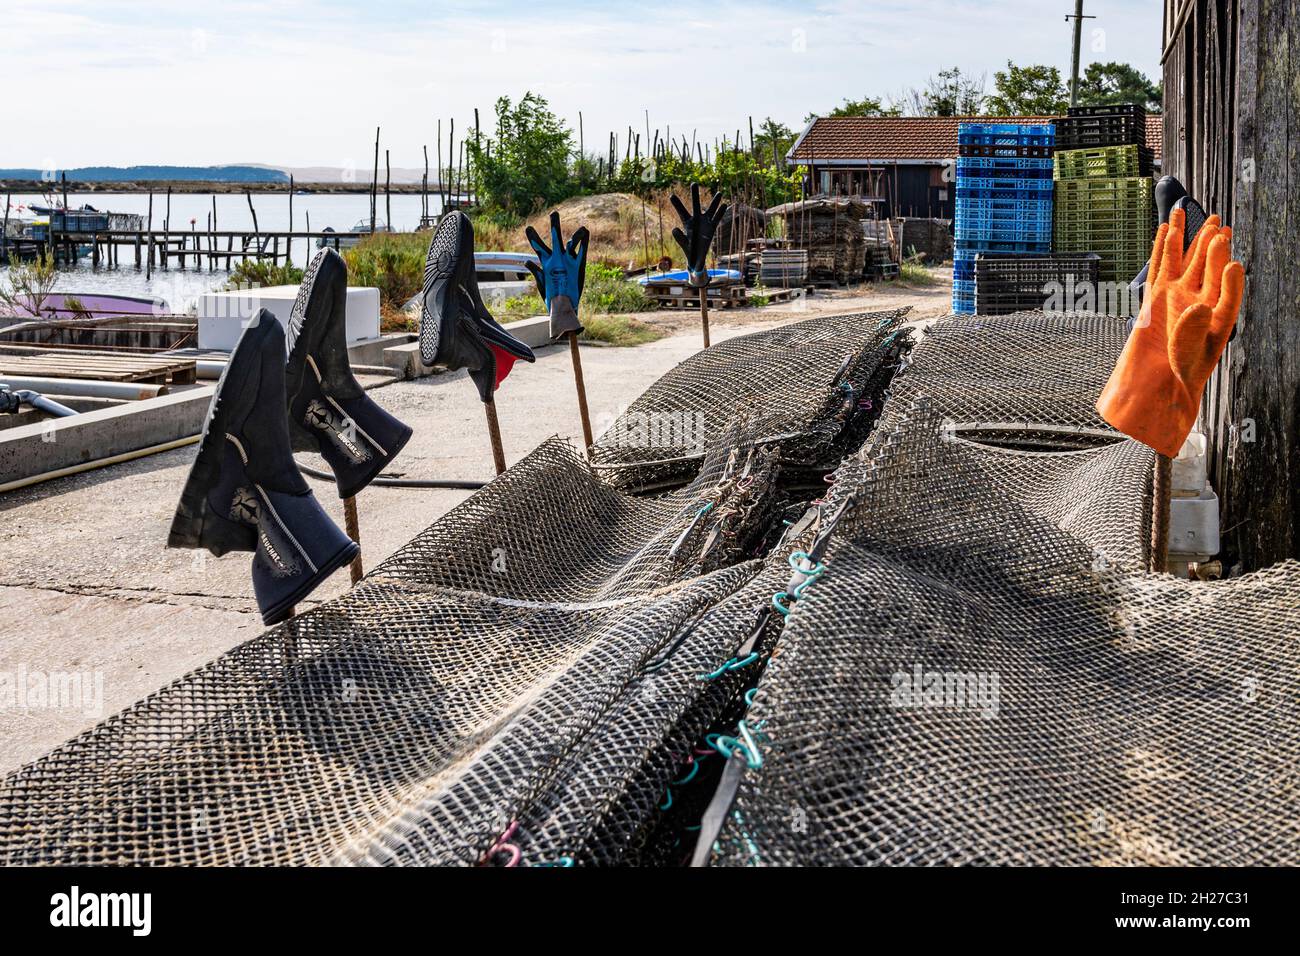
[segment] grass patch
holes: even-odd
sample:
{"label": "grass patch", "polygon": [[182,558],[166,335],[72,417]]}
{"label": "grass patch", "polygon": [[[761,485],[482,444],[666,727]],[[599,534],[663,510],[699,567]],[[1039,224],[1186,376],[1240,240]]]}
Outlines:
{"label": "grass patch", "polygon": [[919,262],[905,261],[900,264],[898,281],[909,285],[920,286],[930,286],[936,284],[937,280],[933,273]]}
{"label": "grass patch", "polygon": [[640,312],[655,309],[657,304],[646,296],[644,289],[640,284],[628,280],[621,269],[596,262],[588,262],[581,302],[581,309],[584,315]]}
{"label": "grass patch", "polygon": [[597,314],[583,317],[584,331],[580,338],[587,340],[603,342],[611,345],[625,347],[637,346],[657,340],[664,336],[664,331],[626,315],[601,315]]}
{"label": "grass patch", "polygon": [[534,292],[526,294],[512,297],[505,300],[499,308],[494,311],[494,316],[502,325],[547,313],[545,304],[541,297]]}

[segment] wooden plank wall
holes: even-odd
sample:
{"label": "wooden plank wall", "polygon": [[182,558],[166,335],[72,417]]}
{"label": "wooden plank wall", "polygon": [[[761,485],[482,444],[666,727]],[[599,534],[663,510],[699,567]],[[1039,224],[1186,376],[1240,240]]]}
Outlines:
{"label": "wooden plank wall", "polygon": [[1165,101],[1165,170],[1181,179],[1193,194],[1234,228],[1234,252],[1248,271],[1246,298],[1236,334],[1207,393],[1202,416],[1212,443],[1211,478],[1221,497],[1223,544],[1227,559],[1250,571],[1300,554],[1300,395],[1300,236],[1290,212],[1300,213],[1300,196],[1289,184],[1300,185],[1300,143],[1294,143],[1289,130],[1300,132],[1300,94],[1295,83],[1300,47],[1300,0],[1166,0]]}

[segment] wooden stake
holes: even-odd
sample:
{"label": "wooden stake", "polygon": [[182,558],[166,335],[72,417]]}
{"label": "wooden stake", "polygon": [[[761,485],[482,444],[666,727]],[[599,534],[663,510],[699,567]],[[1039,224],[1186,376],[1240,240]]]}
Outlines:
{"label": "wooden stake", "polygon": [[1172,461],[1168,456],[1157,454],[1155,465],[1153,484],[1153,507],[1150,563],[1152,572],[1166,574],[1168,558],[1168,543],[1171,505]]}
{"label": "wooden stake", "polygon": [[703,343],[705,348],[710,347],[709,313],[708,309],[707,292],[707,286],[700,288],[700,308],[702,324],[703,338]]}
{"label": "wooden stake", "polygon": [[594,442],[591,426],[579,348],[579,339],[577,331],[570,331],[569,336],[571,357],[580,413],[584,439],[584,449],[589,449]]}
{"label": "wooden stake", "polygon": [[486,418],[496,473],[500,475],[506,471],[506,463],[502,443],[498,419],[494,400],[484,403]]}
{"label": "wooden stake", "polygon": [[[360,537],[358,515],[355,495],[343,499],[346,534],[360,546]],[[355,585],[363,576],[362,556],[360,550],[350,565],[350,573],[351,583]]]}

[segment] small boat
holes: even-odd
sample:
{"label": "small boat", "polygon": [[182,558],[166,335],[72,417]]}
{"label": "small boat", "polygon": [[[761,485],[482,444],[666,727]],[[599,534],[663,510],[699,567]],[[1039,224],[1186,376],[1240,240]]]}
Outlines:
{"label": "small boat", "polygon": [[[351,248],[356,246],[362,238],[371,234],[370,221],[367,217],[359,221],[346,233],[339,234],[339,238],[335,239],[322,236],[315,241],[318,248]],[[383,220],[376,219],[374,233],[386,233],[392,231]],[[327,225],[321,232],[334,234],[335,230]]]}
{"label": "small boat", "polygon": [[500,252],[474,252],[476,277],[479,282],[492,281],[532,281],[527,262],[537,263],[537,257],[530,253]]}
{"label": "small boat", "polygon": [[[680,285],[688,283],[689,276],[687,270],[678,270],[673,272],[657,273],[640,277],[637,281],[642,285]],[[739,281],[742,277],[740,272],[736,270],[718,269],[709,269],[708,273],[711,283],[721,280],[726,281]]]}
{"label": "small boat", "polygon": [[68,292],[47,294],[41,305],[39,317],[29,309],[16,312],[19,317],[48,319],[69,318],[96,318],[114,316],[138,316],[171,315],[170,305],[161,298],[92,293],[79,294]]}

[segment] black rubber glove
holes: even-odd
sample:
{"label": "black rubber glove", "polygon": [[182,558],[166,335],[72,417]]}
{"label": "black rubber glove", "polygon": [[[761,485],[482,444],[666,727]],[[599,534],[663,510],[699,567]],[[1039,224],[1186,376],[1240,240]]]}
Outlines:
{"label": "black rubber glove", "polygon": [[670,199],[682,222],[682,228],[673,228],[672,236],[682,249],[686,257],[689,285],[699,288],[708,286],[707,256],[719,223],[728,210],[728,206],[722,203],[721,192],[715,194],[707,210],[701,211],[699,184],[691,184],[692,211],[688,213],[686,207],[675,194]]}

